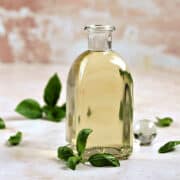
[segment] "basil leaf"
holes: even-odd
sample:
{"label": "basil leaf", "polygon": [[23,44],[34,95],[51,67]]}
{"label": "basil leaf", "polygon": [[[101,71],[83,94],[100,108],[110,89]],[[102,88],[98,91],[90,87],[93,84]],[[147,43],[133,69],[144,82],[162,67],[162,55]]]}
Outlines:
{"label": "basil leaf", "polygon": [[156,117],[157,121],[155,124],[160,127],[165,127],[170,126],[173,121],[173,119],[169,117],[162,118]]}
{"label": "basil leaf", "polygon": [[88,160],[92,165],[97,167],[112,166],[116,167],[120,166],[119,160],[112,155],[113,154],[103,153],[99,153],[95,154],[91,156],[90,157]]}
{"label": "basil leaf", "polygon": [[56,105],[60,95],[61,89],[61,83],[59,78],[57,74],[54,74],[49,80],[45,88],[44,93],[44,101],[45,101],[47,105],[51,106],[55,106]]}
{"label": "basil leaf", "polygon": [[72,156],[68,158],[67,165],[70,169],[75,170],[77,165],[80,163],[81,158],[77,156]]}
{"label": "basil leaf", "polygon": [[63,109],[62,108],[57,106],[53,107],[49,106],[44,106],[43,109],[44,115],[47,120],[50,120],[55,122],[59,122],[65,117],[65,113]]}
{"label": "basil leaf", "polygon": [[82,156],[83,152],[84,153],[86,145],[87,139],[90,134],[92,131],[92,129],[82,129],[78,134],[76,145],[76,148],[79,156]]}
{"label": "basil leaf", "polygon": [[61,108],[66,114],[66,103],[64,103],[61,107]]}
{"label": "basil leaf", "polygon": [[20,132],[17,132],[14,136],[10,136],[10,138],[8,140],[9,144],[14,146],[19,144],[21,142],[22,138],[22,132],[18,131]]}
{"label": "basil leaf", "polygon": [[180,141],[170,141],[168,142],[159,148],[158,152],[161,153],[165,153],[173,151],[175,149],[175,145],[176,146],[180,144]]}
{"label": "basil leaf", "polygon": [[4,120],[1,118],[0,119],[0,129],[5,129],[6,127]]}
{"label": "basil leaf", "polygon": [[18,113],[28,118],[33,119],[41,118],[42,116],[42,112],[41,108],[39,104],[36,100],[30,99],[26,99],[22,101],[17,105],[17,106],[15,110]]}
{"label": "basil leaf", "polygon": [[70,148],[66,146],[61,146],[63,147],[59,147],[57,151],[58,157],[58,158],[66,161],[70,158],[68,157],[74,156],[73,150]]}
{"label": "basil leaf", "polygon": [[122,71],[124,70],[119,69],[120,76],[122,76],[124,80],[125,78],[128,83],[133,83],[133,79],[131,74],[127,71]]}

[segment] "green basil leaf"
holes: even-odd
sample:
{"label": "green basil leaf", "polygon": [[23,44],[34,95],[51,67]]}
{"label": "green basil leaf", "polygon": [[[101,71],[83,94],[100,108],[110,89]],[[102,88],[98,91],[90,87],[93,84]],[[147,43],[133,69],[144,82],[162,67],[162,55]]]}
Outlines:
{"label": "green basil leaf", "polygon": [[5,129],[6,127],[4,120],[1,118],[0,119],[0,129]]}
{"label": "green basil leaf", "polygon": [[66,114],[66,103],[64,103],[61,107],[61,108]]}
{"label": "green basil leaf", "polygon": [[49,106],[45,106],[43,107],[44,117],[48,120],[56,122],[60,122],[65,116],[65,113],[63,109],[62,108],[57,106],[53,107]]}
{"label": "green basil leaf", "polygon": [[26,99],[24,100],[18,104],[15,110],[15,111],[24,116],[28,118],[33,119],[41,118],[42,116],[42,112],[41,108],[39,104],[36,100],[30,99]]}
{"label": "green basil leaf", "polygon": [[170,141],[168,142],[159,148],[158,152],[161,153],[165,153],[173,151],[175,149],[175,145],[176,146],[180,144],[180,141]]}
{"label": "green basil leaf", "polygon": [[120,166],[119,160],[112,155],[113,154],[103,153],[99,153],[95,154],[91,156],[90,157],[88,160],[92,165],[97,167],[112,166],[116,167]]}
{"label": "green basil leaf", "polygon": [[81,158],[77,156],[71,156],[70,158],[69,156],[67,163],[67,167],[68,167],[73,170],[75,170],[77,165],[80,163]]}
{"label": "green basil leaf", "polygon": [[14,136],[10,136],[10,138],[8,140],[9,144],[14,146],[19,144],[21,142],[22,138],[22,132],[18,131],[20,132],[17,132]]}
{"label": "green basil leaf", "polygon": [[92,131],[92,129],[82,129],[78,134],[76,145],[76,148],[79,156],[83,156],[82,155],[84,152],[86,147],[87,139],[90,134]]}
{"label": "green basil leaf", "polygon": [[165,127],[170,126],[173,121],[174,120],[170,117],[168,117],[162,118],[156,117],[157,121],[155,124],[160,127]]}
{"label": "green basil leaf", "polygon": [[57,74],[54,74],[49,80],[45,88],[44,93],[44,100],[46,104],[50,106],[54,106],[56,105],[60,95],[61,89],[61,83],[59,78]]}
{"label": "green basil leaf", "polygon": [[131,83],[133,83],[133,79],[131,74],[127,71],[124,71],[120,69],[119,70],[120,75],[123,77],[124,80],[125,78],[126,82]]}
{"label": "green basil leaf", "polygon": [[57,151],[58,157],[58,158],[66,161],[72,156],[74,156],[73,150],[70,148],[66,146],[61,146],[63,147],[59,147]]}

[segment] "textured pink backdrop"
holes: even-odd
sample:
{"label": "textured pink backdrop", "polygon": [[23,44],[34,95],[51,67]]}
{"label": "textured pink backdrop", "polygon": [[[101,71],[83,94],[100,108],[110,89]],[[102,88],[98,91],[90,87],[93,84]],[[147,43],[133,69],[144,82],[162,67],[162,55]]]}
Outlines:
{"label": "textured pink backdrop", "polygon": [[141,53],[145,61],[151,61],[148,59],[157,58],[152,52],[156,52],[161,55],[160,57],[161,61],[164,56],[168,57],[169,61],[180,58],[180,0],[108,0],[25,0],[0,0],[0,61],[7,62],[50,62],[67,63],[73,61],[73,57],[81,51],[86,48],[86,35],[83,30],[83,27],[87,24],[98,23],[111,24],[115,25],[117,29],[114,35],[115,48],[121,51],[123,55],[134,54],[133,57],[137,57],[135,54]]}

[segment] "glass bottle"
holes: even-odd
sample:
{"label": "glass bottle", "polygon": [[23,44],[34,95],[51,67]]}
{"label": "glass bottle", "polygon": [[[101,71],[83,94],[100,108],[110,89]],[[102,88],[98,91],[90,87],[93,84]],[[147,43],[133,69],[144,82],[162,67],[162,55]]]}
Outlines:
{"label": "glass bottle", "polygon": [[133,81],[131,75],[127,70],[127,66],[121,57],[111,49],[112,39],[112,31],[116,30],[114,26],[104,25],[90,25],[85,27],[88,32],[88,50],[82,53],[74,62],[69,72],[67,84],[67,113],[66,134],[66,138],[72,147],[75,147],[78,133],[81,129],[90,128],[93,130],[88,139],[85,153],[85,157],[88,157],[93,154],[102,152],[106,153],[110,153],[121,159],[127,159],[132,152],[133,136],[132,128],[133,114]]}

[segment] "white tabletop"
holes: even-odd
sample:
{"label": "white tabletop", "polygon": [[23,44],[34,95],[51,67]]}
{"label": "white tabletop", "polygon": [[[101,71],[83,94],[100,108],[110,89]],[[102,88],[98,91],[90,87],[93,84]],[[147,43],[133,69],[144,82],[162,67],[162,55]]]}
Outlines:
{"label": "white tabletop", "polygon": [[[121,161],[121,166],[117,168],[96,168],[89,165],[78,165],[76,172],[65,167],[64,163],[56,159],[56,150],[58,146],[65,145],[65,122],[55,123],[42,120],[28,120],[15,113],[14,110],[18,102],[25,98],[35,98],[43,104],[42,97],[43,88],[49,78],[54,72],[58,72],[63,84],[63,90],[60,103],[63,103],[65,99],[65,84],[67,73],[69,67],[61,65],[10,65],[0,65],[0,116],[5,119],[7,127],[5,130],[0,130],[0,180],[27,180],[25,179],[40,180],[67,180],[72,179],[93,180],[97,180],[101,179],[106,180],[154,180],[158,179],[163,180],[180,180],[180,147],[173,152],[165,154],[158,154],[157,151],[160,146],[169,140],[180,140],[180,72],[174,72],[166,70],[154,68],[142,70],[143,69],[133,69],[133,75],[135,83],[135,121],[144,118],[154,119],[155,116],[169,116],[173,117],[175,121],[170,128],[158,128],[158,136],[151,146],[144,147],[140,147],[137,142],[134,142],[134,151],[129,160]],[[18,146],[9,148],[6,144],[8,137],[19,130],[23,132],[23,142]]]}

